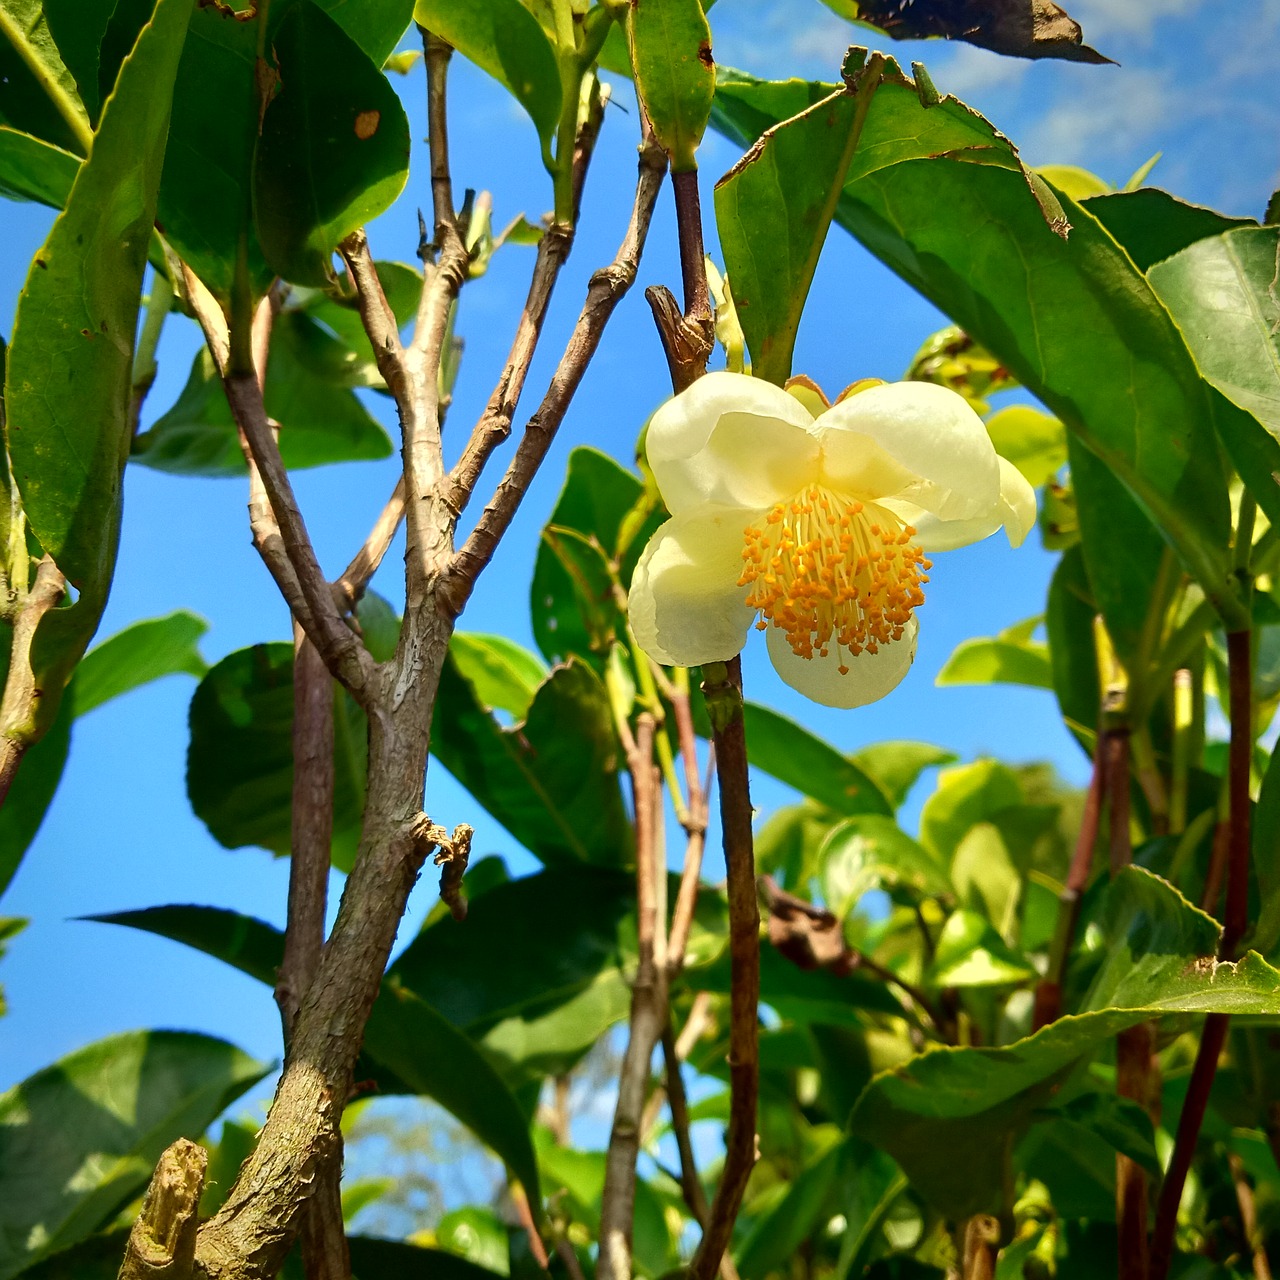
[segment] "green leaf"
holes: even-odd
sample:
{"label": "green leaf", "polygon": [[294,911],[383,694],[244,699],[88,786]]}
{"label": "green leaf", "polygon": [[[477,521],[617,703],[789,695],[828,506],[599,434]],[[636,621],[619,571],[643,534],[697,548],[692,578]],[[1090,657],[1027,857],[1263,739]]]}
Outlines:
{"label": "green leaf", "polygon": [[609,563],[614,560],[621,585],[628,586],[635,564],[649,539],[665,517],[660,504],[637,476],[603,453],[588,447],[577,447],[570,453],[564,485],[540,541],[530,592],[533,633],[540,650],[549,661],[563,661],[573,654],[599,663],[599,653],[591,647],[604,641],[605,633],[625,640],[620,612],[613,601]]}
{"label": "green leaf", "polygon": [[1003,810],[1023,803],[1023,793],[1017,777],[1009,767],[997,761],[988,759],[941,771],[936,791],[925,801],[920,820],[920,842],[938,857],[950,861],[965,835],[975,823],[986,820]]}
{"label": "green leaf", "polygon": [[[1093,601],[1105,620],[1110,639],[1135,684],[1141,681],[1153,655],[1141,653],[1142,639],[1167,544],[1149,518],[1108,465],[1087,450],[1074,436],[1069,443],[1072,485],[1075,496],[1082,549]],[[1116,546],[1124,546],[1125,555],[1115,555]]]}
{"label": "green leaf", "polygon": [[435,1231],[435,1237],[440,1246],[457,1255],[501,1274],[509,1274],[510,1268],[508,1227],[492,1208],[469,1205],[448,1212],[441,1219]]}
{"label": "green leaf", "polygon": [[36,634],[32,660],[44,690],[37,722],[47,727],[56,715],[60,692],[98,624],[114,569],[119,533],[122,473],[131,435],[128,413],[137,312],[169,122],[170,94],[192,8],[187,0],[161,0],[122,69],[116,89],[106,106],[89,158],[79,169],[66,207],[36,256],[21,295],[7,365],[5,395],[7,440],[14,474],[32,532],[80,595],[73,605],[46,613]]}
{"label": "green leaf", "polygon": [[[1012,373],[1117,473],[1163,531],[1222,614],[1238,620],[1242,611],[1230,574],[1226,482],[1211,433],[1209,394],[1171,318],[1132,260],[1087,208],[1067,201],[1065,219],[1052,193],[1022,167],[1013,149],[981,117],[950,97],[934,103],[905,80],[884,82],[872,100],[859,152],[850,168],[835,220],[997,356]],[[726,94],[751,99],[754,90],[745,76],[721,85]],[[756,96],[757,117],[775,93]]]}
{"label": "green leaf", "polygon": [[866,80],[854,90],[842,89],[768,131],[715,186],[715,209],[720,241],[740,321],[751,356],[754,375],[782,385],[792,372],[792,357],[802,312],[845,178],[863,133],[869,105],[879,83],[879,62],[865,70]]}
{"label": "green leaf", "polygon": [[88,152],[92,138],[89,115],[53,35],[44,0],[4,0],[0,5],[0,82],[6,87],[0,121],[55,145],[84,154]]}
{"label": "green leaf", "polygon": [[70,152],[31,135],[0,125],[0,194],[13,199],[36,201],[60,209],[66,204],[80,164],[79,158]]}
{"label": "green leaf", "polygon": [[484,705],[505,711],[516,719],[524,719],[539,687],[547,678],[547,668],[535,655],[502,636],[459,632],[450,640],[450,648],[460,673],[470,684],[476,696]]}
{"label": "green leaf", "polygon": [[[293,647],[285,642],[253,646],[233,652],[209,670],[196,689],[190,708],[190,738],[187,761],[187,789],[192,808],[218,842],[228,849],[256,845],[283,856],[290,850],[292,790]],[[364,800],[366,732],[363,716],[345,694],[335,690],[335,768],[333,854],[335,865],[349,869],[357,847]]]}
{"label": "green leaf", "polygon": [[1088,210],[1126,250],[1140,271],[1148,272],[1153,265],[1206,238],[1218,236],[1235,227],[1256,225],[1251,219],[1230,217],[1208,208],[1187,203],[1160,189],[1146,188],[1105,195],[1088,201]]}
{"label": "green leaf", "polygon": [[0,812],[0,894],[8,887],[26,851],[35,837],[59,785],[69,750],[72,725],[75,717],[74,691],[70,690],[62,697],[56,718],[48,731],[26,751]]}
{"label": "green leaf", "polygon": [[375,1003],[363,1036],[365,1051],[417,1093],[434,1099],[494,1150],[522,1183],[536,1217],[542,1216],[538,1169],[526,1117],[502,1078],[469,1037],[407,987],[393,982],[386,985]]}
{"label": "green leaf", "polygon": [[962,642],[953,652],[935,679],[938,686],[999,683],[1023,685],[1036,688],[1053,688],[1049,646],[1030,640],[1020,643],[1000,638],[975,638]]}
{"label": "green leaf", "polygon": [[1280,751],[1273,751],[1264,776],[1255,811],[1252,832],[1253,865],[1256,870],[1261,908],[1249,944],[1265,955],[1270,955],[1280,941]]}
{"label": "green leaf", "polygon": [[[585,663],[575,660],[553,670],[535,692],[523,721],[510,729],[500,725],[455,656],[449,656],[442,674],[431,746],[433,754],[509,832],[545,864],[623,865],[632,857],[633,835],[624,810],[618,776],[618,752],[607,694],[600,678]],[[493,644],[478,635],[473,642]]]}
{"label": "green leaf", "polygon": [[207,630],[208,624],[201,618],[187,610],[179,610],[166,616],[137,622],[94,647],[81,662],[76,673],[75,709],[77,716],[83,715],[109,700],[166,675],[182,672],[201,678],[209,669],[198,651],[197,643]]}
{"label": "green leaf", "polygon": [[546,153],[559,121],[563,97],[556,52],[538,20],[517,0],[488,0],[482,5],[469,0],[417,0],[413,19],[422,27],[446,40],[449,44],[499,82],[515,97],[533,121]]}
{"label": "green leaf", "polygon": [[1280,227],[1246,227],[1201,240],[1153,267],[1149,273],[1151,283],[1178,323],[1204,375],[1236,405],[1254,415],[1273,435],[1280,435],[1280,309],[1275,290]]}
{"label": "green leaf", "polygon": [[[813,799],[838,814],[849,816],[864,813],[876,813],[891,817],[892,810],[882,791],[860,767],[829,744],[790,719],[763,706],[748,701],[743,705],[749,763]],[[694,699],[694,719],[696,731],[703,737],[711,736],[703,699]]]}
{"label": "green leaf", "polygon": [[156,1031],[119,1034],[81,1048],[0,1096],[0,1277],[9,1278],[40,1258],[73,1244],[99,1229],[146,1186],[161,1151],[179,1136],[196,1138],[228,1104],[265,1076],[270,1065],[256,1062],[226,1042],[193,1033]]}
{"label": "green leaf", "polygon": [[254,219],[264,255],[274,272],[293,282],[323,287],[333,278],[332,253],[344,238],[392,205],[408,178],[409,126],[399,99],[379,67],[338,24],[310,0],[297,0],[274,33],[273,44],[281,86],[263,116],[254,162]]}
{"label": "green leaf", "polygon": [[[270,349],[264,397],[267,414],[281,425],[279,446],[286,467],[297,469],[346,461],[381,459],[393,452],[390,438],[346,384],[354,352],[331,338],[308,316],[288,311],[278,319]],[[155,469],[185,475],[242,475],[246,467],[221,381],[209,352],[202,348],[195,356],[188,380],[176,403],[133,443],[133,461]]]}
{"label": "green leaf", "polygon": [[[585,1225],[594,1238],[599,1232],[601,1199],[605,1176],[606,1154],[602,1151],[579,1151],[555,1145],[541,1129],[537,1135],[538,1153],[543,1172],[543,1184],[550,1200],[556,1193],[555,1188],[563,1188],[563,1195],[573,1219]],[[669,1272],[676,1262],[662,1200],[644,1178],[637,1178],[635,1192],[633,1247],[637,1272],[653,1277],[659,1277]]]}
{"label": "green leaf", "polygon": [[904,803],[908,794],[926,769],[952,763],[958,758],[949,750],[928,743],[909,741],[886,741],[863,748],[852,756],[853,762],[874,781],[888,798],[895,811]]}
{"label": "green leaf", "polygon": [[86,920],[117,925],[151,933],[181,943],[218,959],[273,988],[283,956],[283,933],[266,922],[227,909],[197,905],[172,905],[82,917]]}
{"label": "green leaf", "polygon": [[876,888],[904,888],[925,896],[939,897],[952,895],[954,890],[944,867],[890,818],[879,815],[869,814],[848,819],[832,830],[822,845],[818,855],[822,870],[823,898],[829,908],[840,917],[847,915],[866,892]]}
{"label": "green leaf", "polygon": [[633,0],[630,11],[629,30],[630,57],[637,93],[650,122],[655,139],[669,157],[673,174],[696,170],[694,155],[708,123],[717,76],[711,52],[711,34],[700,0]]}
{"label": "green leaf", "polygon": [[[816,1023],[832,1026],[865,1027],[865,1012],[902,1016],[902,1006],[884,982],[855,972],[842,976],[825,969],[801,969],[772,946],[764,946],[760,958],[761,1003],[768,1005],[783,1019],[803,1024]],[[726,951],[713,962],[688,973],[686,978],[691,988],[726,995],[730,994],[730,958]]]}
{"label": "green leaf", "polygon": [[414,1245],[409,1243],[368,1237],[355,1236],[348,1239],[354,1280],[499,1280],[500,1275],[448,1251]]}
{"label": "green leaf", "polygon": [[98,1235],[94,1235],[68,1249],[57,1251],[21,1273],[23,1280],[116,1280],[129,1236],[129,1230],[125,1228]]}
{"label": "green leaf", "polygon": [[798,1171],[783,1195],[772,1208],[755,1219],[734,1254],[737,1271],[747,1280],[762,1280],[771,1273],[784,1271],[789,1260],[802,1249],[815,1229],[826,1224],[821,1221],[824,1211],[829,1214],[851,1140],[845,1139],[829,1146]]}
{"label": "green leaf", "polygon": [[973,911],[961,910],[953,913],[947,920],[937,941],[935,957],[928,976],[928,986],[935,988],[1020,984],[1036,977],[1036,970],[1027,960],[1010,949],[985,916]]}
{"label": "green leaf", "polygon": [[[77,93],[90,120],[96,121],[101,103],[100,86],[100,52],[116,5],[115,0],[44,0],[42,8],[51,35],[63,62],[74,79]],[[114,83],[118,62],[105,88],[108,92]],[[131,48],[138,33],[135,27],[128,42]],[[137,26],[149,15],[149,7]]]}
{"label": "green leaf", "polygon": [[[472,902],[465,924],[446,917],[424,928],[394,963],[387,977],[426,998],[451,1022],[477,1037],[507,1017],[529,1017],[553,1009],[585,991],[603,974],[616,970],[634,947],[634,878],[619,872],[576,866],[552,869],[495,886]],[[447,985],[438,980],[441,973],[451,974]],[[518,966],[510,963],[511,956],[521,957]]]}
{"label": "green leaf", "polygon": [[1085,567],[1083,549],[1077,544],[1065,552],[1051,580],[1046,617],[1053,673],[1053,684],[1061,713],[1068,727],[1078,735],[1094,735],[1098,723],[1101,697],[1094,636],[1094,620],[1097,611]]}
{"label": "green leaf", "polygon": [[1065,428],[1058,419],[1025,405],[1013,405],[998,411],[985,422],[996,452],[1014,464],[1033,487],[1039,488],[1053,479],[1067,460],[1067,440]]}
{"label": "green leaf", "polygon": [[[853,1131],[878,1144],[898,1161],[918,1191],[942,1214],[961,1216],[998,1206],[1011,1148],[1071,1069],[1125,1028],[1161,1015],[1216,1012],[1273,1014],[1280,1012],[1280,975],[1252,951],[1234,965],[1213,961],[1217,926],[1164,882],[1135,866],[1122,871],[1110,889],[1104,936],[1111,942],[1086,1012],[1064,1017],[1031,1036],[999,1048],[938,1048],[876,1077],[861,1096],[850,1122]],[[966,1151],[964,1163],[939,1157],[941,1153]]]}

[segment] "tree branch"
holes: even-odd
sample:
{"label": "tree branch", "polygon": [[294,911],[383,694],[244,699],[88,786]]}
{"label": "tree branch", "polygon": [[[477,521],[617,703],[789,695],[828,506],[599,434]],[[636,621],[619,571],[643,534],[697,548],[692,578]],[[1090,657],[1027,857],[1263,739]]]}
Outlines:
{"label": "tree branch", "polygon": [[593,274],[582,311],[539,409],[529,420],[520,443],[502,481],[463,547],[456,553],[443,585],[452,610],[459,612],[511,522],[566,413],[612,313],[634,281],[665,169],[665,157],[650,139],[641,149],[637,187],[631,218],[621,246],[611,265]]}
{"label": "tree branch", "polygon": [[689,1267],[690,1280],[710,1280],[718,1272],[756,1155],[756,1099],[758,1088],[759,917],[755,876],[750,795],[743,714],[740,658],[734,657],[719,674],[717,663],[703,670],[709,675],[704,681],[720,780],[720,809],[727,874],[731,969],[730,1078],[731,1100],[723,1170],[704,1233]]}
{"label": "tree branch", "polygon": [[653,763],[654,719],[649,713],[640,715],[628,762],[632,780],[636,823],[638,938],[638,965],[633,985],[628,1041],[619,1075],[618,1095],[607,1152],[604,1188],[602,1193],[597,1280],[630,1280],[637,1158],[653,1054],[667,1020],[667,986],[665,965],[659,961],[666,921],[659,922],[657,878],[665,878],[665,868],[657,859],[658,825],[661,821],[660,776]]}
{"label": "tree branch", "polygon": [[13,622],[8,671],[0,704],[0,807],[4,804],[25,752],[43,734],[37,723],[37,708],[44,691],[38,686],[31,660],[31,649],[37,629],[43,617],[61,601],[65,590],[65,579],[49,556],[45,555],[38,564],[34,581],[29,588]]}
{"label": "tree branch", "polygon": [[[449,504],[460,514],[469,502],[485,465],[494,450],[508,438],[528,372],[541,335],[555,283],[572,247],[575,227],[552,223],[544,232],[538,246],[537,255],[524,308],[508,358],[489,401],[460,458],[448,476],[446,493]],[[583,185],[601,125],[608,94],[597,93],[577,135],[573,164],[575,224]]]}
{"label": "tree branch", "polygon": [[132,1227],[125,1256],[119,1274],[119,1280],[189,1280],[193,1273],[199,1203],[203,1189],[207,1164],[207,1154],[202,1146],[186,1139],[179,1139],[162,1154],[147,1190],[141,1212]]}
{"label": "tree branch", "polygon": [[[1252,749],[1252,669],[1251,632],[1247,630],[1227,633],[1230,727],[1228,762],[1229,821],[1226,923],[1220,940],[1218,959],[1231,962],[1247,929],[1247,887],[1250,835],[1249,779]],[[1160,1192],[1151,1244],[1150,1280],[1166,1280],[1172,1262],[1178,1210],[1229,1027],[1230,1014],[1214,1013],[1206,1017],[1173,1148]]]}

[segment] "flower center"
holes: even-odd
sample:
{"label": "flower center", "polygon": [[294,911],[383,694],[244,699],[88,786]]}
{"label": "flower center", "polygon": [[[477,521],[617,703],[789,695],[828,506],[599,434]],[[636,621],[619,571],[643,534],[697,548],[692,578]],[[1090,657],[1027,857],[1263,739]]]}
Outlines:
{"label": "flower center", "polygon": [[[850,654],[877,653],[879,645],[900,640],[914,608],[924,602],[922,587],[932,566],[912,539],[915,531],[885,509],[846,498],[818,485],[811,485],[793,498],[776,505],[758,522],[745,529],[744,568],[738,584],[752,587],[745,602],[760,611],[759,630],[771,623],[783,630],[794,654],[806,658],[827,657],[833,643]],[[841,661],[841,674],[849,670]]]}

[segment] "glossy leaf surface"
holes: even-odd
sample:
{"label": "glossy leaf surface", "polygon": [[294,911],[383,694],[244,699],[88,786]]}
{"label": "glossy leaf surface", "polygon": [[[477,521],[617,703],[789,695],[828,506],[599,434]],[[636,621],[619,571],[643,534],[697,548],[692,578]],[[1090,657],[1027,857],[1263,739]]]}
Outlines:
{"label": "glossy leaf surface", "polygon": [[265,257],[272,270],[291,282],[322,287],[334,276],[331,257],[340,241],[392,205],[408,178],[409,125],[398,98],[380,69],[330,16],[309,0],[297,0],[272,35],[281,86],[263,116],[254,161],[254,219]]}
{"label": "glossy leaf surface", "polygon": [[711,34],[700,0],[632,0],[629,20],[630,56],[636,89],[652,127],[655,139],[669,157],[673,174],[696,169],[694,155],[707,125],[717,78],[711,52]]}
{"label": "glossy leaf surface", "polygon": [[0,1096],[0,1276],[11,1277],[41,1257],[68,1246],[96,1231],[146,1186],[160,1152],[180,1135],[195,1139],[228,1104],[263,1077],[269,1069],[226,1042],[193,1033],[156,1031],[126,1033],[83,1047]]}
{"label": "glossy leaf surface", "polygon": [[185,0],[162,0],[122,69],[119,82],[103,114],[90,157],[78,171],[68,202],[34,261],[20,299],[6,370],[6,432],[14,475],[32,531],[80,595],[73,605],[47,613],[37,633],[32,660],[46,690],[39,714],[47,726],[56,714],[59,693],[97,626],[114,570],[119,531],[122,471],[130,439],[128,411],[136,320],[169,122],[169,99],[192,7]]}

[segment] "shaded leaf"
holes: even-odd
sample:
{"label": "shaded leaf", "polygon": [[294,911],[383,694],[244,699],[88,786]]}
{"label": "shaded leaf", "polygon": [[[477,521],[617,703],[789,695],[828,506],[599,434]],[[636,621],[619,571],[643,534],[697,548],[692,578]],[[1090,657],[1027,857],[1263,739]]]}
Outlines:
{"label": "shaded leaf", "polygon": [[94,647],[81,662],[76,672],[75,710],[78,717],[111,699],[168,674],[183,673],[202,678],[209,668],[199,653],[198,642],[209,626],[202,618],[186,610],[178,610],[166,616],[137,622]]}
{"label": "shaded leaf", "polygon": [[32,661],[43,691],[37,725],[46,729],[56,715],[60,692],[98,624],[114,569],[119,533],[122,472],[131,433],[128,413],[135,329],[169,121],[169,98],[192,7],[186,0],[161,0],[125,64],[96,134],[90,158],[79,168],[66,206],[34,260],[20,299],[5,375],[6,434],[13,471],[32,532],[80,595],[74,604],[46,613],[36,633]]}
{"label": "shaded leaf", "polygon": [[630,60],[637,93],[659,146],[668,154],[672,173],[691,171],[697,168],[694,155],[707,125],[715,87],[716,72],[711,50],[711,34],[700,0],[632,0],[628,25]]}
{"label": "shaded leaf", "polygon": [[1162,190],[1151,188],[1113,193],[1092,199],[1087,206],[1088,210],[1126,250],[1140,271],[1147,272],[1153,265],[1166,259],[1200,240],[1221,235],[1235,227],[1256,226],[1250,219],[1231,217],[1205,207],[1187,203]]}
{"label": "shaded leaf", "polygon": [[[187,758],[187,791],[193,810],[226,849],[257,845],[283,856],[290,850],[292,790],[293,648],[289,643],[274,643],[237,650],[215,665],[199,683],[189,707],[190,739]],[[345,694],[335,695],[335,766],[333,856],[336,865],[349,868],[357,847],[364,802],[366,733],[362,715]]]}
{"label": "shaded leaf", "polygon": [[[434,756],[527,848],[544,863],[622,865],[632,857],[633,834],[623,807],[618,777],[618,753],[607,695],[603,683],[591,668],[577,659],[554,669],[533,695],[524,721],[509,729],[499,724],[454,656],[449,657],[442,674],[431,746]],[[476,636],[474,641],[489,643],[488,638]]]}
{"label": "shaded leaf", "polygon": [[36,201],[60,209],[68,199],[80,162],[77,156],[52,144],[6,126],[0,126],[0,194],[16,199]]}
{"label": "shaded leaf", "polygon": [[0,812],[0,894],[7,888],[37,833],[60,782],[69,750],[72,725],[75,717],[74,692],[69,690],[63,697],[53,724],[40,740],[28,748]]}
{"label": "shaded leaf", "polygon": [[[943,1214],[963,1215],[997,1206],[1012,1146],[1072,1067],[1128,1026],[1168,1013],[1275,1013],[1280,1011],[1280,975],[1252,951],[1236,964],[1220,964],[1209,957],[1216,946],[1216,926],[1165,883],[1136,867],[1123,870],[1111,888],[1106,935],[1112,945],[1095,986],[1090,1011],[1062,1018],[1033,1035],[1000,1048],[940,1048],[921,1055],[904,1066],[877,1076],[862,1094],[850,1123],[853,1130],[874,1141],[897,1160],[918,1190]],[[965,1162],[937,1160],[939,1151],[966,1151]],[[1097,1007],[1103,997],[1114,1007]]]}
{"label": "shaded leaf", "polygon": [[180,1135],[195,1139],[229,1103],[265,1076],[270,1066],[254,1061],[227,1042],[192,1033],[157,1031],[125,1033],[83,1047],[0,1096],[0,1276],[11,1277],[36,1260],[81,1240],[97,1230],[146,1186],[161,1151]]}
{"label": "shaded leaf", "polygon": [[1082,548],[1078,544],[1065,551],[1051,580],[1046,617],[1046,629],[1049,635],[1054,689],[1064,721],[1076,735],[1094,735],[1098,722],[1101,693],[1097,666],[1094,630],[1095,605],[1085,568]]}
{"label": "shaded leaf", "polygon": [[6,89],[0,109],[0,121],[48,142],[85,155],[91,138],[89,114],[54,37],[44,0],[5,0],[0,6],[0,81]]}
{"label": "shaded leaf", "polygon": [[418,1246],[405,1242],[358,1236],[352,1236],[348,1240],[354,1280],[494,1280],[498,1274],[448,1251]]}
{"label": "shaded leaf", "polygon": [[526,1117],[506,1084],[472,1040],[430,1005],[401,984],[386,983],[372,1010],[364,1035],[364,1051],[398,1076],[412,1092],[434,1099],[496,1152],[522,1183],[536,1218],[541,1215],[538,1169]]}
{"label": "shaded leaf", "polygon": [[343,239],[392,205],[408,178],[409,126],[399,99],[379,67],[338,24],[310,0],[297,0],[273,34],[273,44],[281,84],[263,116],[254,161],[253,196],[255,226],[269,267],[289,281],[323,287],[333,278],[332,253]]}
{"label": "shaded leaf", "polygon": [[[287,312],[277,321],[269,353],[264,399],[267,414],[281,426],[279,443],[284,464],[292,470],[344,461],[381,459],[390,455],[393,445],[382,427],[347,386],[351,349],[333,340],[306,315]],[[246,468],[233,417],[211,355],[203,347],[195,356],[186,385],[174,405],[134,441],[132,460],[154,469],[187,475],[242,475]]]}
{"label": "shaded leaf", "polygon": [[116,1280],[129,1235],[128,1229],[118,1229],[111,1232],[93,1236],[67,1249],[57,1251],[21,1272],[23,1280]]}
{"label": "shaded leaf", "polygon": [[1256,871],[1261,908],[1249,944],[1265,955],[1270,955],[1280,941],[1280,751],[1273,751],[1264,776],[1255,812],[1252,833],[1252,864]]}
{"label": "shaded leaf", "polygon": [[[891,808],[882,791],[860,767],[829,744],[794,721],[764,706],[749,701],[743,704],[749,763],[813,799],[838,814],[876,813],[891,816]],[[694,699],[694,719],[696,731],[703,737],[711,736],[703,699]]]}
{"label": "shaded leaf", "polygon": [[537,20],[518,0],[488,0],[482,5],[469,0],[417,0],[413,18],[422,27],[444,38],[459,52],[503,85],[530,115],[546,153],[559,121],[563,94],[555,49]]}

